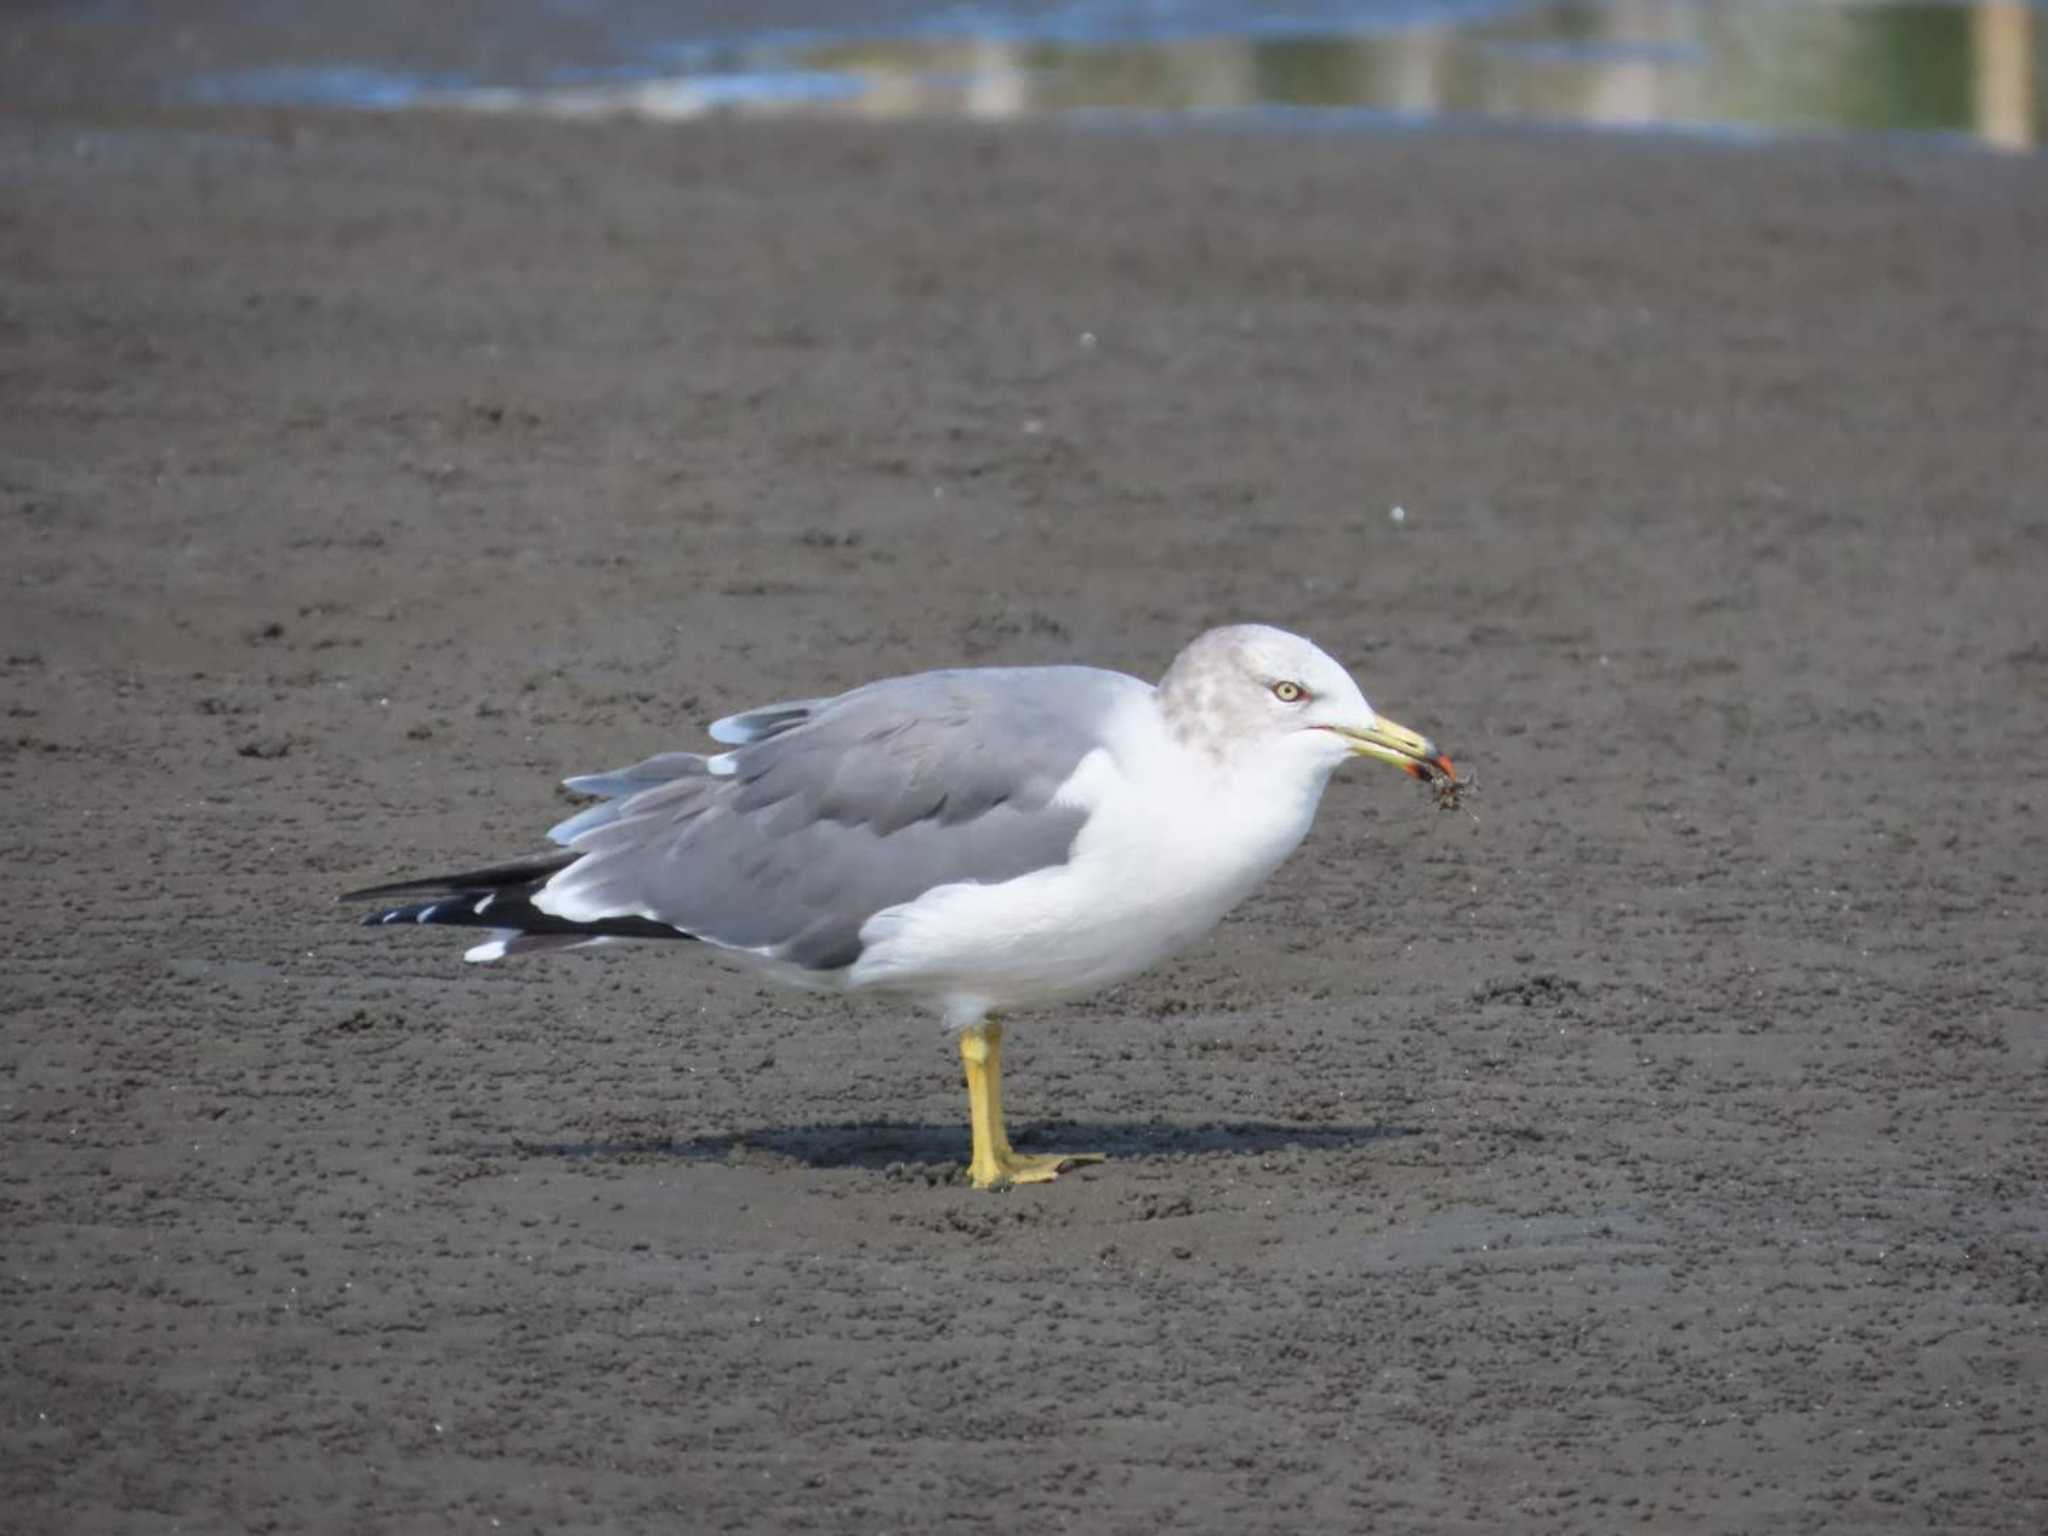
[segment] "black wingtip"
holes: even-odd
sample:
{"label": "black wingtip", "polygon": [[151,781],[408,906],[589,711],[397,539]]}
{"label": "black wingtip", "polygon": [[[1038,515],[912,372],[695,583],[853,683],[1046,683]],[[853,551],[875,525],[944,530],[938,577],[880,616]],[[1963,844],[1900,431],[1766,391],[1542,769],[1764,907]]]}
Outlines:
{"label": "black wingtip", "polygon": [[533,856],[477,870],[379,884],[343,893],[336,901],[380,900],[399,896],[479,894],[525,884],[543,881],[582,857],[581,852],[565,850]]}
{"label": "black wingtip", "polygon": [[374,909],[360,921],[363,927],[426,925],[492,929],[522,936],[680,940],[693,940],[697,937],[669,925],[630,914],[585,921],[568,920],[536,910],[524,897],[499,893],[473,902],[474,891],[391,907]]}
{"label": "black wingtip", "polygon": [[418,894],[431,891],[452,894],[451,888],[441,879],[409,882],[395,882],[352,890],[341,894],[335,898],[338,903],[346,903],[368,900],[380,900],[399,895]]}
{"label": "black wingtip", "polygon": [[350,890],[339,895],[334,899],[339,903],[381,899],[418,890],[446,889],[446,882],[439,880],[392,882]]}

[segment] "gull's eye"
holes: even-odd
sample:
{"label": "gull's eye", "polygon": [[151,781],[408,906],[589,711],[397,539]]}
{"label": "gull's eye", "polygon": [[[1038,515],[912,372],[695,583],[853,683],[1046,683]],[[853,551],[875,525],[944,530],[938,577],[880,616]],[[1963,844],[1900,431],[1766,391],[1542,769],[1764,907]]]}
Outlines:
{"label": "gull's eye", "polygon": [[1272,692],[1279,701],[1290,704],[1300,702],[1308,697],[1308,691],[1300,684],[1293,681],[1283,680],[1272,685]]}

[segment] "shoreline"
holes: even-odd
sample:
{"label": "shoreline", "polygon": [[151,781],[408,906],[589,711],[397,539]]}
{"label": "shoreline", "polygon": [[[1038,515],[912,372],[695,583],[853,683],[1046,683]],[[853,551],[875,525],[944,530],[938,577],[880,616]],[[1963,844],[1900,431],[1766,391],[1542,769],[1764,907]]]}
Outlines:
{"label": "shoreline", "polygon": [[729,8],[620,0],[566,10],[462,3],[423,18],[380,2],[352,9],[207,0],[161,15],[56,1],[26,15],[0,55],[0,94],[12,104],[98,109],[125,103],[414,111],[446,108],[543,116],[832,121],[963,119],[983,126],[1101,115],[1233,119],[1252,129],[1313,125],[1316,131],[1408,131],[1480,126],[1497,131],[1679,134],[1734,139],[1949,139],[2033,158],[2048,135],[2048,38],[2030,7],[2004,0],[1955,6],[1903,0],[1873,6],[1825,0],[1704,10],[1609,0],[1584,12],[1530,4],[1294,13],[1206,8],[1195,25],[1174,25],[1161,14],[1020,5],[967,17],[907,0],[853,9],[822,0],[778,0],[738,21]]}

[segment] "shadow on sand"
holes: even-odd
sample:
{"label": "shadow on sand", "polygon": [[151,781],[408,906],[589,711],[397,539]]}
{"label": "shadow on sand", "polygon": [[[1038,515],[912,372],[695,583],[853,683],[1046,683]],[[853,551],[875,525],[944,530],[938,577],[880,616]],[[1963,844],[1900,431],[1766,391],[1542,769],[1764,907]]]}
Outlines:
{"label": "shadow on sand", "polygon": [[[885,1169],[893,1165],[964,1164],[969,1146],[965,1119],[959,1122],[853,1121],[801,1126],[775,1126],[681,1138],[575,1142],[515,1141],[507,1150],[519,1156],[615,1161],[784,1162],[808,1167]],[[1181,1155],[1254,1155],[1288,1148],[1328,1151],[1420,1134],[1418,1128],[1387,1125],[1302,1126],[1260,1121],[1237,1121],[1188,1126],[1153,1120],[1060,1123],[1011,1127],[1019,1150],[1097,1152],[1119,1160]]]}

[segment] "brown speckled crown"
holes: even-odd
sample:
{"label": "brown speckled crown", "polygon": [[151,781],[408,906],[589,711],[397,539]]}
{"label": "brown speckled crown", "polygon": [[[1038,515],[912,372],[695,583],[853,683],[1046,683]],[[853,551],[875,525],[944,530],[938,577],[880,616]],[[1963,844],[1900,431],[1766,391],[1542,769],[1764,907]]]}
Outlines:
{"label": "brown speckled crown", "polygon": [[1190,747],[1202,747],[1222,757],[1252,735],[1265,714],[1259,692],[1267,683],[1265,659],[1274,652],[1307,647],[1302,639],[1267,625],[1241,624],[1210,629],[1188,644],[1175,659],[1158,684],[1161,712],[1177,739]]}

